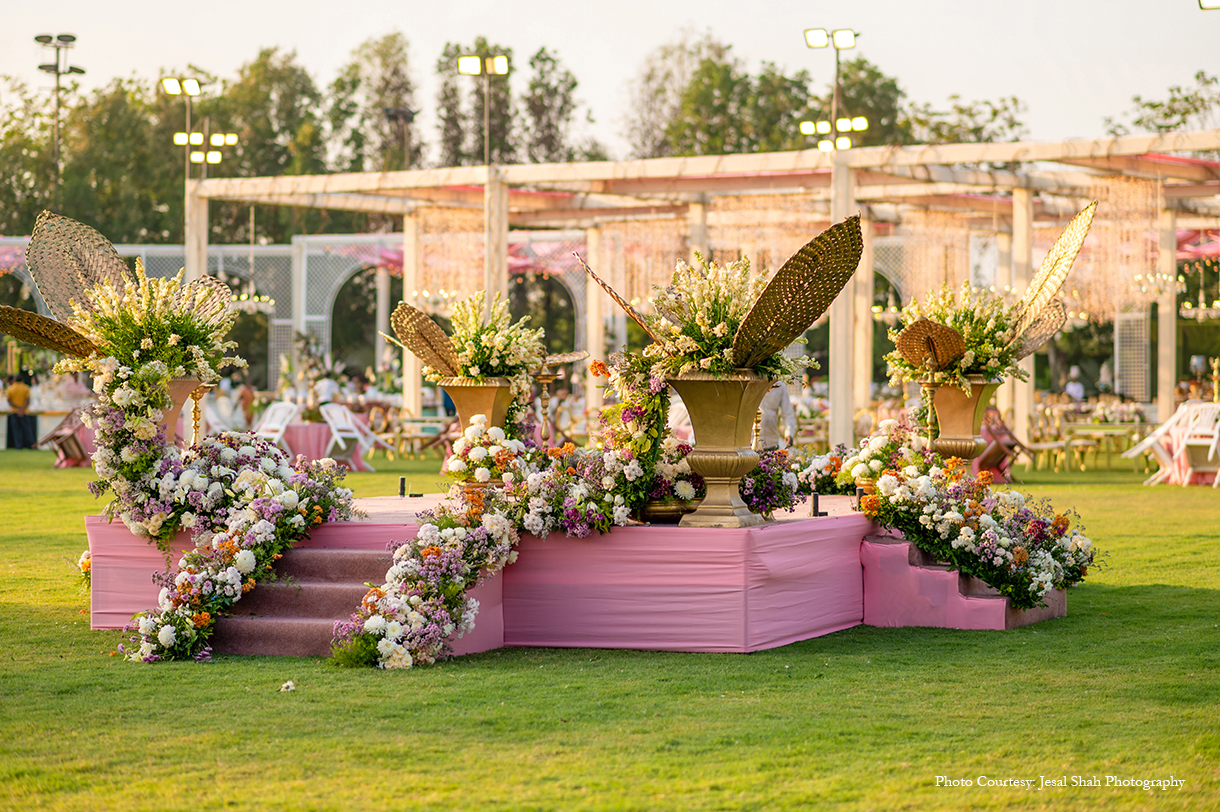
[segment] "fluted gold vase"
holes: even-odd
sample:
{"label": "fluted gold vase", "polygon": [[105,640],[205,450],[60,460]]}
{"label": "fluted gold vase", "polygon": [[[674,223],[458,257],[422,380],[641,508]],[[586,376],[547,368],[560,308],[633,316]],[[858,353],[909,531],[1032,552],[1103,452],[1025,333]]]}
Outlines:
{"label": "fluted gold vase", "polygon": [[464,431],[469,426],[471,418],[477,414],[484,414],[488,419],[488,425],[503,427],[512,398],[510,381],[506,378],[493,377],[480,380],[464,377],[447,377],[440,379],[439,384],[449,395],[456,407]]}
{"label": "fluted gold vase", "polygon": [[692,470],[703,478],[708,492],[695,511],[684,516],[679,524],[684,527],[709,527],[738,528],[761,524],[765,518],[750,511],[740,496],[739,485],[741,477],[757,465],[758,455],[751,447],[751,435],[755,416],[761,401],[773,382],[749,370],[739,370],[721,378],[705,372],[691,372],[667,380],[681,396],[690,416],[694,432],[694,448],[687,458]]}
{"label": "fluted gold vase", "polygon": [[969,395],[957,387],[950,384],[937,385],[931,399],[936,413],[939,435],[931,444],[933,450],[945,457],[957,457],[966,461],[972,460],[985,448],[985,442],[981,436],[981,426],[984,413],[994,393],[1001,382],[991,380],[981,375],[967,376],[971,384],[971,391]]}
{"label": "fluted gold vase", "polygon": [[212,386],[202,384],[200,380],[193,378],[178,378],[169,380],[167,386],[172,405],[163,411],[163,417],[161,423],[165,428],[167,444],[172,445],[176,443],[187,444],[193,435],[193,419],[189,414],[184,429],[185,437],[176,437],[177,423],[183,407],[197,390],[201,396]]}

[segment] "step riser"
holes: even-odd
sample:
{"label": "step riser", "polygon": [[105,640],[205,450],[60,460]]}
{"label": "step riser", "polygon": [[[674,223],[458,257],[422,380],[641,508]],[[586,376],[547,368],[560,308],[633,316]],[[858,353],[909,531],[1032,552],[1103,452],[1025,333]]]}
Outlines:
{"label": "step riser", "polygon": [[214,653],[221,654],[279,656],[327,656],[330,652],[330,643],[333,633],[333,621],[272,618],[225,618],[217,621],[211,644]]}
{"label": "step riser", "polygon": [[244,596],[233,608],[233,616],[287,617],[331,619],[347,619],[358,607],[369,589],[363,584],[354,583],[305,582],[296,584],[264,584]]}
{"label": "step riser", "polygon": [[392,564],[392,557],[387,551],[339,550],[319,548],[300,548],[288,551],[275,567],[278,576],[282,578],[292,577],[298,580],[363,583],[367,582],[382,583],[386,572]]}

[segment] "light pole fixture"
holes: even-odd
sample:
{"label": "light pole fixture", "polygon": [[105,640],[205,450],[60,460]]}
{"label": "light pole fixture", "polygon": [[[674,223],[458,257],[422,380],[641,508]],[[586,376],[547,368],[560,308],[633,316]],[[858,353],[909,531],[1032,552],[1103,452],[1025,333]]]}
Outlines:
{"label": "light pole fixture", "polygon": [[72,74],[82,75],[86,72],[80,67],[68,65],[67,52],[76,41],[76,36],[69,34],[59,34],[55,36],[44,34],[35,37],[35,41],[44,47],[53,48],[55,53],[55,62],[39,65],[39,69],[55,75],[55,107],[53,157],[54,166],[53,187],[53,203],[56,213],[60,210],[61,161],[60,152],[60,76]]}
{"label": "light pole fixture", "polygon": [[489,124],[489,111],[490,79],[491,75],[507,75],[509,71],[509,58],[505,55],[495,55],[483,57],[476,55],[467,55],[458,57],[458,73],[464,75],[484,75],[484,164],[490,167]]}
{"label": "light pole fixture", "polygon": [[848,149],[853,145],[849,133],[866,130],[868,126],[867,118],[863,116],[851,117],[839,117],[840,80],[840,50],[854,48],[859,34],[851,29],[839,29],[831,31],[819,28],[805,30],[804,35],[807,47],[812,48],[824,48],[833,46],[835,53],[835,72],[832,93],[830,120],[826,121],[811,122],[805,121],[801,122],[801,132],[807,135],[817,134],[828,136],[818,141],[818,148],[824,152],[830,152],[836,149]]}

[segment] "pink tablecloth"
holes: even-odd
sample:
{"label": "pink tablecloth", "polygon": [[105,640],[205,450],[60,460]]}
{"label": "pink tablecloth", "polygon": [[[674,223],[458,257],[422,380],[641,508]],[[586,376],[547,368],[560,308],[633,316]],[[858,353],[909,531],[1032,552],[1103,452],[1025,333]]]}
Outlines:
{"label": "pink tablecloth", "polygon": [[[291,423],[284,433],[284,443],[290,448],[293,455],[303,455],[310,460],[316,460],[328,456],[327,449],[331,440],[331,428],[325,423]],[[371,470],[358,453],[352,456],[353,467],[355,471],[367,471]]]}
{"label": "pink tablecloth", "polygon": [[543,541],[523,536],[517,562],[504,569],[505,645],[616,648],[679,651],[747,652],[776,647],[861,624],[863,616],[863,589],[859,555],[860,541],[871,524],[861,513],[735,529],[660,527],[620,527],[605,535],[576,540],[553,534]]}
{"label": "pink tablecloth", "polygon": [[[1215,460],[1205,461],[1207,453],[1206,449],[1196,448],[1187,452],[1172,462],[1169,476],[1163,481],[1165,484],[1178,485],[1190,484],[1195,485],[1212,485],[1217,475],[1215,471],[1197,471],[1191,472],[1188,462],[1187,455],[1194,455],[1197,463],[1215,465]],[[1180,444],[1187,428],[1180,423],[1171,429],[1161,441],[1172,458]]]}

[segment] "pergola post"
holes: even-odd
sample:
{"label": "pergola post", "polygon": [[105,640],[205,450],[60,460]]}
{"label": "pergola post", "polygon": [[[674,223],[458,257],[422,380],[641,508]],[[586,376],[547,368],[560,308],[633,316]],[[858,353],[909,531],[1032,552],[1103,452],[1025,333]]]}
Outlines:
{"label": "pergola post", "polygon": [[[997,263],[995,283],[995,290],[1002,295],[1010,290],[1012,285],[1013,250],[1012,233],[1001,231],[996,234],[997,254]],[[1014,410],[1014,394],[1012,381],[1005,381],[997,390],[995,395],[998,410],[1005,421],[1012,421]]]}
{"label": "pergola post", "polygon": [[[1158,300],[1158,327],[1157,331],[1158,347],[1158,369],[1156,386],[1158,419],[1162,423],[1171,417],[1175,409],[1175,394],[1177,378],[1177,296],[1176,287],[1172,285]],[[1165,208],[1160,211],[1158,221],[1158,271],[1164,279],[1177,280],[1177,265],[1176,210]]]}
{"label": "pergola post", "polygon": [[[602,291],[599,285],[588,279],[585,286],[585,348],[591,360],[605,360],[605,332]],[[596,274],[605,278],[604,270],[601,265],[602,256],[601,245],[601,230],[595,227],[586,230],[586,247],[587,261]],[[592,375],[586,372],[585,379],[585,403],[586,415],[595,415],[604,403],[603,391]]]}
{"label": "pergola post", "polygon": [[[292,362],[294,373],[299,369],[300,360],[296,351],[296,335],[305,333],[306,329],[305,311],[306,305],[306,281],[305,245],[303,235],[293,235],[291,245],[292,291]],[[295,379],[290,381],[289,385],[295,387]]]}
{"label": "pergola post", "polygon": [[[1012,287],[1015,294],[1022,295],[1032,279],[1033,221],[1034,216],[1032,191],[1027,188],[1013,188],[1012,205],[1012,233],[1011,244],[1012,266]],[[1013,432],[1023,442],[1029,443],[1028,429],[1029,419],[1034,410],[1034,379],[1035,358],[1032,353],[1020,362],[1021,367],[1029,374],[1029,381],[1012,380],[1013,402]]]}
{"label": "pergola post", "polygon": [[[853,399],[855,374],[854,331],[855,302],[854,285],[850,282],[830,306],[829,325],[829,393],[830,397],[829,440],[831,446],[841,443],[851,446],[855,444]],[[847,160],[848,154],[844,149],[833,152],[831,211],[832,224],[846,220],[855,206],[854,176]]]}
{"label": "pergola post", "polygon": [[853,343],[854,359],[853,415],[857,410],[868,408],[871,404],[873,376],[873,352],[874,322],[872,310],[874,295],[874,265],[873,234],[874,222],[870,207],[864,206],[861,212],[861,229],[863,248],[860,263],[854,278],[855,311],[854,315],[855,327]]}
{"label": "pergola post", "polygon": [[506,296],[508,289],[508,265],[507,260],[509,212],[509,187],[504,181],[503,173],[498,167],[492,166],[487,168],[487,179],[484,192],[485,238],[485,259],[484,280],[485,300],[489,305],[496,295]]}
{"label": "pergola post", "polygon": [[373,367],[375,371],[385,360],[386,342],[381,333],[390,334],[390,313],[391,309],[390,292],[390,275],[388,269],[383,266],[379,266],[375,269],[376,325],[374,337],[374,355]]}
{"label": "pergola post", "polygon": [[[419,236],[419,216],[413,212],[404,216],[403,239],[403,300],[418,307],[418,295],[421,248]],[[422,416],[422,398],[421,365],[419,359],[412,353],[403,348],[402,353],[402,405],[415,417]]]}
{"label": "pergola post", "polygon": [[190,179],[186,180],[185,210],[185,264],[184,281],[189,282],[207,275],[208,236],[208,199],[199,194],[200,180]]}

